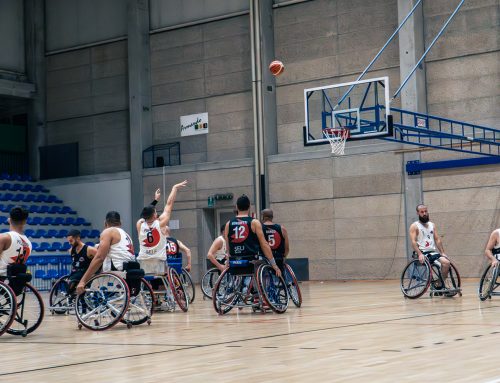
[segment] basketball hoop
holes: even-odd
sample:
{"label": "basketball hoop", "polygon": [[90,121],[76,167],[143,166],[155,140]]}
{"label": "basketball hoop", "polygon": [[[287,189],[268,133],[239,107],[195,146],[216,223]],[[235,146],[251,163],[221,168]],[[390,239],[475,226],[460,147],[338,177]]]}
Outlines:
{"label": "basketball hoop", "polygon": [[330,142],[332,150],[332,154],[337,155],[344,155],[345,144],[350,135],[349,129],[345,128],[338,129],[328,128],[323,129],[323,134],[328,141]]}

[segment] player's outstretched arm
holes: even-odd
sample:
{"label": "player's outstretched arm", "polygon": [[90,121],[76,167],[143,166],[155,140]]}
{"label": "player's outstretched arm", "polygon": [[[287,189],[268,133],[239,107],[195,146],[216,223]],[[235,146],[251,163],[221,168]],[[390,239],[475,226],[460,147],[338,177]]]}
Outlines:
{"label": "player's outstretched arm", "polygon": [[281,276],[281,272],[272,254],[272,251],[264,235],[262,228],[262,224],[258,220],[254,219],[251,224],[253,230],[258,238],[261,249],[275,271],[278,276]]}
{"label": "player's outstretched arm", "polygon": [[186,186],[187,184],[187,180],[184,181],[173,186],[170,194],[168,198],[163,212],[160,216],[159,218],[160,222],[160,226],[164,226],[168,224],[176,197],[179,189]]}
{"label": "player's outstretched arm", "polygon": [[113,230],[108,228],[101,233],[99,247],[96,254],[93,258],[87,270],[81,279],[77,286],[77,294],[83,294],[85,287],[85,285],[90,278],[96,273],[103,263],[107,255],[112,244],[113,235]]}

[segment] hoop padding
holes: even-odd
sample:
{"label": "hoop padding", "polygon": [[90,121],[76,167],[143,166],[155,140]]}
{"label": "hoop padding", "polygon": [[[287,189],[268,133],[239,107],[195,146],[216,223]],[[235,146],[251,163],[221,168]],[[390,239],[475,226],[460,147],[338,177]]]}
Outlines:
{"label": "hoop padding", "polygon": [[327,128],[323,129],[323,134],[330,144],[332,149],[332,154],[337,155],[343,155],[344,153],[346,140],[350,137],[350,131],[346,128],[339,129]]}

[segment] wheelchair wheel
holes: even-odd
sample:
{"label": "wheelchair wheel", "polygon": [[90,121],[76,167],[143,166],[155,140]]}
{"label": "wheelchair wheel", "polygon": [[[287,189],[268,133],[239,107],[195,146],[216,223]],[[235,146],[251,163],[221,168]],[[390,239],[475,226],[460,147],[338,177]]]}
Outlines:
{"label": "wheelchair wheel", "polygon": [[9,334],[25,336],[34,331],[40,326],[44,316],[44,306],[42,298],[38,291],[30,284],[26,283],[22,293],[17,296],[17,309],[15,317],[10,327],[7,331]]}
{"label": "wheelchair wheel", "polygon": [[[450,269],[449,271],[447,280],[449,280],[450,288],[456,289],[457,290],[461,288],[461,283],[460,276],[457,269],[453,263],[450,263]],[[461,297],[462,293],[459,291],[454,292],[445,293],[447,297],[451,297],[457,295],[458,293]]]}
{"label": "wheelchair wheel", "polygon": [[411,299],[416,299],[423,295],[429,287],[431,282],[431,272],[429,264],[426,260],[422,265],[417,258],[406,266],[401,276],[401,290],[404,296]]}
{"label": "wheelchair wheel", "polygon": [[201,289],[204,296],[210,299],[212,299],[212,297],[213,289],[221,273],[220,270],[215,267],[213,267],[206,272],[202,279],[201,284]]}
{"label": "wheelchair wheel", "polygon": [[139,292],[135,295],[130,297],[130,301],[128,309],[120,322],[133,325],[139,325],[146,322],[151,323],[151,319],[153,312],[154,298],[154,294],[152,289],[149,283],[142,277]]}
{"label": "wheelchair wheel", "polygon": [[490,263],[483,273],[480,281],[478,291],[478,295],[481,301],[488,299],[486,298],[491,298],[491,294],[494,289],[496,285],[496,281],[498,277],[498,266],[492,268]]}
{"label": "wheelchair wheel", "polygon": [[103,273],[95,276],[88,281],[85,287],[85,292],[77,297],[75,305],[75,311],[79,324],[91,330],[98,331],[109,329],[118,323],[125,314],[128,308],[130,299],[130,293],[127,284],[123,278],[111,273]]}
{"label": "wheelchair wheel", "polygon": [[191,276],[189,272],[184,268],[182,268],[182,272],[179,276],[182,283],[190,304],[194,302],[195,296],[195,287]]}
{"label": "wheelchair wheel", "polygon": [[17,309],[16,297],[14,293],[10,287],[2,282],[0,282],[0,336],[10,327],[15,317]]}
{"label": "wheelchair wheel", "polygon": [[301,292],[299,287],[298,282],[292,268],[288,264],[284,263],[284,272],[283,277],[286,283],[287,288],[290,296],[292,300],[296,307],[300,307],[302,303],[302,299]]}
{"label": "wheelchair wheel", "polygon": [[257,273],[257,286],[265,303],[276,313],[283,313],[287,310],[289,299],[288,290],[285,282],[282,277],[277,277],[275,270],[268,264],[259,266]]}
{"label": "wheelchair wheel", "polygon": [[69,286],[68,279],[69,275],[65,275],[57,280],[52,287],[50,291],[49,298],[49,302],[50,310],[52,314],[64,314],[68,312],[73,305],[75,296],[75,294],[69,294]]}
{"label": "wheelchair wheel", "polygon": [[230,274],[228,268],[222,272],[213,289],[212,299],[214,308],[217,313],[223,315],[229,312],[237,302],[239,298],[238,294],[242,287],[244,278],[237,277]]}
{"label": "wheelchair wheel", "polygon": [[184,312],[188,312],[189,301],[183,285],[179,276],[177,272],[173,268],[169,268],[168,275],[168,281],[173,294],[175,300],[180,309]]}

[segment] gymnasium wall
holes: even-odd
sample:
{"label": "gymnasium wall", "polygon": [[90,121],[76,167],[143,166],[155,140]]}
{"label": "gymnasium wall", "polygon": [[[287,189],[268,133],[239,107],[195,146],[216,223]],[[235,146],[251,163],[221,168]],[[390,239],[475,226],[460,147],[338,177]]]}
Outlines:
{"label": "gymnasium wall", "polygon": [[0,71],[5,71],[19,73],[25,73],[24,30],[24,10],[23,1],[15,0],[2,0],[0,16],[0,53]]}

